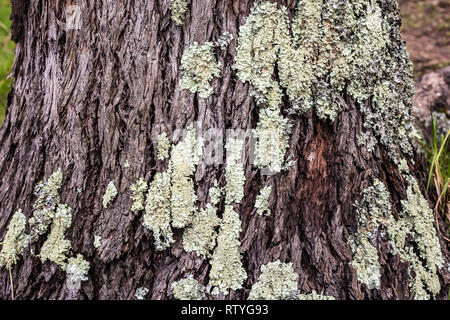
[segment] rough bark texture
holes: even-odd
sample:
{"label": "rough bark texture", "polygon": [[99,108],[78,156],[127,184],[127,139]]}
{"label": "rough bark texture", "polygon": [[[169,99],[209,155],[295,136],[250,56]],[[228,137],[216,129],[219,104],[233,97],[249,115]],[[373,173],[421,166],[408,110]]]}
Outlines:
{"label": "rough bark texture", "polygon": [[[177,27],[170,17],[169,0],[77,1],[82,10],[82,27],[78,30],[66,30],[64,10],[70,1],[31,0],[13,2],[13,39],[17,42],[16,59],[13,67],[14,87],[10,95],[5,122],[0,131],[0,240],[4,237],[9,220],[19,207],[30,218],[34,199],[33,190],[36,184],[61,166],[64,176],[61,194],[62,202],[73,208],[73,222],[65,236],[72,241],[72,255],[82,253],[90,263],[89,280],[84,282],[77,299],[132,299],[137,287],[148,287],[150,291],[146,298],[161,299],[173,298],[170,288],[172,282],[191,273],[202,283],[208,283],[209,262],[183,250],[181,230],[174,229],[176,243],[167,251],[155,252],[152,234],[142,225],[142,213],[132,213],[129,187],[141,176],[149,182],[157,171],[165,168],[165,163],[156,158],[156,136],[163,130],[171,132],[199,119],[204,128],[255,128],[257,119],[257,111],[250,84],[239,81],[231,68],[235,54],[239,28],[245,21],[253,2],[246,0],[215,1],[211,0],[191,0],[183,27]],[[362,116],[350,98],[344,97],[343,110],[333,122],[318,119],[314,114],[295,118],[290,143],[290,153],[296,155],[295,163],[288,172],[268,177],[247,162],[245,166],[245,195],[241,206],[243,263],[248,275],[244,288],[221,298],[246,299],[262,265],[277,259],[293,263],[295,271],[299,274],[299,289],[303,292],[317,291],[341,299],[409,299],[407,266],[389,252],[389,244],[380,238],[381,290],[370,290],[359,282],[351,265],[352,253],[346,239],[357,229],[357,219],[353,204],[374,175],[386,183],[397,213],[400,209],[400,199],[405,197],[406,183],[379,144],[371,154],[356,145],[356,135],[361,131]],[[179,88],[181,55],[192,42],[214,41],[226,30],[235,36],[227,50],[216,52],[222,71],[222,76],[213,80],[214,94],[206,100]],[[53,263],[43,263],[28,250],[12,270],[17,299],[62,299],[70,297],[65,284],[65,272]],[[195,175],[195,185],[200,207],[205,205],[207,192],[215,178],[224,182],[224,166],[208,166],[200,162]],[[273,179],[275,194],[271,198],[272,213],[267,219],[255,214],[254,201],[265,179]],[[113,180],[118,190],[118,198],[105,210],[101,200],[108,182]],[[0,298],[10,299],[9,273],[3,268],[0,272]],[[445,298],[448,292],[449,277],[445,266],[440,275],[442,289],[437,298]],[[97,249],[93,247],[94,234],[103,237],[104,245]],[[293,11],[297,1],[279,1]],[[44,235],[32,247],[37,253],[45,239]],[[445,242],[441,241],[444,256],[448,262],[448,250]]]}

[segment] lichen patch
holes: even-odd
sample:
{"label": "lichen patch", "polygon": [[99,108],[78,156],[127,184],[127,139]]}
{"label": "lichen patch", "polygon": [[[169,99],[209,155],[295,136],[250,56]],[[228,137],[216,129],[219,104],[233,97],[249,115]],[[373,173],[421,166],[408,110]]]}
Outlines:
{"label": "lichen patch", "polygon": [[244,195],[244,191],[245,177],[244,169],[242,161],[242,156],[244,148],[244,139],[235,138],[229,138],[226,144],[227,156],[225,176],[226,179],[225,194],[226,192],[225,199],[226,204],[236,203],[240,203]]}
{"label": "lichen patch", "polygon": [[205,209],[203,209],[194,214],[192,225],[185,229],[183,236],[183,244],[184,250],[191,252],[193,251],[202,256],[207,257],[211,257],[211,252],[214,248],[216,244],[217,233],[216,228],[220,223],[221,219],[217,215],[217,209],[210,204],[207,204]]}
{"label": "lichen patch", "polygon": [[108,184],[103,197],[103,201],[102,203],[104,208],[107,208],[111,202],[115,199],[118,193],[113,181],[110,181]]}
{"label": "lichen patch", "polygon": [[298,289],[298,274],[294,272],[292,263],[282,263],[278,260],[267,264],[261,267],[261,274],[256,283],[252,286],[248,300],[282,300],[287,298],[290,293]]}
{"label": "lichen patch", "polygon": [[164,160],[168,158],[169,157],[170,147],[171,146],[170,141],[166,133],[167,132],[162,132],[162,133],[158,135],[157,142],[157,148],[158,154],[157,156],[159,160]]}
{"label": "lichen patch", "polygon": [[201,45],[194,41],[190,46],[183,54],[181,61],[181,66],[182,78],[180,84],[180,88],[183,90],[188,90],[193,93],[199,92],[199,98],[207,98],[212,94],[213,89],[210,83],[213,78],[220,76],[220,64],[218,63],[213,50],[214,44],[210,42],[206,42]]}
{"label": "lichen patch", "polygon": [[158,172],[150,184],[145,205],[144,226],[153,232],[153,236],[155,241],[155,248],[160,251],[169,247],[174,241],[171,226],[171,212],[170,208],[171,190],[171,181],[169,172]]}
{"label": "lichen patch", "polygon": [[242,288],[243,283],[247,277],[246,272],[242,264],[242,259],[241,248],[239,239],[239,235],[241,231],[241,222],[238,213],[235,212],[232,206],[226,204],[220,227],[217,242],[217,246],[214,251],[211,261],[211,267],[209,276],[210,280],[209,285],[216,288],[212,290],[216,293],[221,292],[227,295],[228,289],[236,290]]}
{"label": "lichen patch", "polygon": [[[416,180],[411,176],[406,175],[406,178],[409,184],[407,191],[407,199],[401,201],[402,209],[399,219],[389,226],[388,232],[393,254],[398,254],[403,261],[409,262],[410,270],[414,272],[414,276],[410,271],[410,286],[416,300],[427,300],[439,293],[441,288],[437,270],[444,266],[444,260],[442,255],[441,248],[434,226],[434,218],[433,213],[421,192]],[[418,248],[417,253],[412,246],[408,245],[407,237],[412,237]]]}
{"label": "lichen patch", "polygon": [[15,212],[8,225],[6,234],[3,240],[2,245],[2,249],[0,252],[0,268],[4,266],[10,268],[17,262],[19,258],[23,253],[30,240],[29,236],[26,232],[26,218],[21,209]]}
{"label": "lichen patch", "polygon": [[130,186],[130,190],[132,193],[131,198],[133,202],[132,201],[131,211],[136,212],[136,211],[140,211],[144,209],[145,196],[145,192],[148,190],[148,186],[144,179],[143,178],[139,178],[139,180],[134,184]]}
{"label": "lichen patch", "polygon": [[171,0],[170,7],[171,13],[171,17],[177,26],[182,26],[184,23],[185,17],[187,10],[187,0]]}
{"label": "lichen patch", "polygon": [[206,288],[202,285],[190,275],[187,278],[181,279],[172,283],[171,287],[174,295],[175,299],[182,300],[204,300],[206,297]]}
{"label": "lichen patch", "polygon": [[59,204],[56,211],[51,228],[50,234],[42,246],[39,256],[42,262],[49,260],[55,263],[65,270],[67,262],[66,263],[68,253],[71,248],[71,241],[66,239],[64,234],[69,227],[71,226],[72,220],[71,208],[63,204]]}
{"label": "lichen patch", "polygon": [[78,254],[76,258],[72,257],[68,259],[68,262],[66,268],[66,272],[67,276],[66,283],[69,290],[73,290],[77,291],[80,289],[82,281],[87,281],[88,279],[87,275],[90,268],[90,265],[88,261],[84,260],[83,255]]}
{"label": "lichen patch", "polygon": [[60,197],[59,193],[63,178],[61,167],[54,171],[47,180],[38,183],[35,188],[34,193],[37,198],[33,205],[33,212],[32,216],[29,220],[31,241],[35,243],[39,236],[45,233],[50,225],[55,215],[56,209],[60,202]]}
{"label": "lichen patch", "polygon": [[195,191],[193,178],[192,177],[195,172],[198,161],[198,147],[193,126],[191,124],[183,140],[173,146],[169,163],[169,167],[171,174],[171,183],[172,181],[170,202],[172,215],[172,226],[176,228],[183,228],[187,226],[192,222],[192,218],[197,209],[196,207],[197,197]]}
{"label": "lichen patch", "polygon": [[358,280],[362,283],[366,284],[369,289],[380,288],[381,274],[381,265],[380,267],[378,252],[375,241],[377,237],[377,233],[380,226],[390,224],[392,219],[392,210],[390,200],[390,196],[384,184],[376,178],[373,185],[363,190],[361,200],[355,203],[356,211],[358,218],[358,230],[356,234],[349,237],[349,243],[354,254],[352,264],[357,273]]}

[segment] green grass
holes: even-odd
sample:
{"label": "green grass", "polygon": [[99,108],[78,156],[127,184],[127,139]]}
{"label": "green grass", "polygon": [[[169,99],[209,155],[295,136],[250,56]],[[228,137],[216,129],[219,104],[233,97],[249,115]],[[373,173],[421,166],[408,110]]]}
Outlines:
{"label": "green grass", "polygon": [[0,125],[3,123],[7,100],[7,96],[10,89],[10,79],[7,78],[12,66],[14,58],[14,51],[15,45],[10,39],[10,27],[11,23],[9,19],[11,9],[11,5],[9,0],[0,0]]}
{"label": "green grass", "polygon": [[450,144],[450,130],[444,135],[438,136],[438,131],[436,118],[432,116],[432,133],[433,141],[431,145],[426,147],[425,148],[429,165],[427,188],[428,192],[435,192],[437,199],[434,209],[435,215],[441,214],[446,224],[446,230],[441,230],[442,235],[450,242],[450,213],[449,202],[450,194],[448,189],[450,182],[450,154],[449,150]]}

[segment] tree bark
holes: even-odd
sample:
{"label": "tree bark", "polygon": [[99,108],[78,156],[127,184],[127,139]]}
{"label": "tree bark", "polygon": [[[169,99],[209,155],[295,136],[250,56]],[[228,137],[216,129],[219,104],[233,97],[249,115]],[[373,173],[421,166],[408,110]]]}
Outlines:
{"label": "tree bark", "polygon": [[[0,131],[0,240],[5,236],[8,224],[14,212],[21,208],[27,218],[32,217],[35,185],[60,167],[63,173],[61,201],[72,208],[73,220],[65,235],[72,243],[71,257],[81,253],[91,266],[87,279],[76,296],[71,296],[65,285],[66,273],[52,262],[43,262],[29,250],[39,253],[46,236],[42,236],[28,248],[12,270],[16,299],[132,299],[138,287],[150,288],[146,299],[172,299],[171,283],[190,274],[206,286],[210,267],[209,261],[183,249],[182,229],[173,229],[175,242],[169,249],[156,252],[152,232],[143,227],[143,212],[132,212],[129,187],[141,176],[149,183],[157,172],[167,169],[167,162],[157,160],[156,136],[163,131],[170,133],[195,121],[201,121],[203,131],[213,127],[223,131],[228,128],[256,128],[259,107],[251,95],[252,86],[239,80],[232,68],[236,51],[239,28],[244,24],[254,2],[249,0],[191,0],[182,27],[172,22],[168,0],[77,1],[82,17],[81,29],[66,28],[65,10],[71,1],[28,0],[13,1],[12,34],[17,44],[15,62],[11,73],[15,82],[9,97],[5,122]],[[357,145],[356,138],[362,129],[364,118],[353,99],[344,93],[342,97],[342,110],[333,122],[318,118],[314,113],[292,118],[289,154],[295,155],[293,166],[287,171],[267,178],[246,157],[244,197],[239,210],[242,227],[240,238],[243,254],[243,264],[248,276],[242,288],[220,298],[246,299],[252,286],[259,277],[261,266],[272,261],[292,262],[299,279],[299,290],[303,292],[314,290],[339,299],[411,299],[408,276],[408,265],[390,252],[388,240],[380,238],[378,247],[381,269],[381,289],[371,289],[360,283],[352,266],[352,251],[347,241],[359,226],[354,204],[375,177],[384,182],[388,189],[396,218],[406,195],[407,183],[383,146],[378,144],[371,153]],[[226,30],[235,37],[225,51],[216,50],[215,54],[221,65],[221,76],[212,80],[213,93],[207,100],[179,87],[182,53],[194,42],[216,41]],[[223,186],[225,182],[224,165],[206,165],[201,160],[194,176],[198,207],[204,207],[209,189],[216,178]],[[274,188],[269,204],[273,213],[266,218],[255,214],[254,203],[259,191],[269,178]],[[447,243],[440,237],[445,266],[438,272],[442,288],[436,299],[446,299],[450,281],[447,269],[449,259]],[[103,208],[101,199],[110,180],[117,186],[118,196],[108,208]],[[0,298],[11,299],[9,272],[3,267],[0,271]],[[424,191],[423,159],[409,164]],[[292,16],[298,1],[280,0]],[[93,247],[94,234],[104,239],[100,248]]]}

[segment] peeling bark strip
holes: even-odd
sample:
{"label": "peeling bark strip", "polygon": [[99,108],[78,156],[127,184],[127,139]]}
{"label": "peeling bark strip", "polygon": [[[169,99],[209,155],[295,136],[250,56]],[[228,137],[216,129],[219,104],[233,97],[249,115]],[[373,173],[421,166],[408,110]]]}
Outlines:
{"label": "peeling bark strip", "polygon": [[[423,168],[409,142],[414,129],[409,126],[412,94],[410,65],[399,31],[400,20],[396,0],[317,0],[256,2],[248,0],[215,0],[177,1],[181,9],[177,11],[170,1],[69,1],[32,0],[13,1],[13,40],[17,42],[15,63],[13,67],[14,85],[0,135],[0,240],[8,240],[0,261],[0,299],[11,299],[10,268],[16,299],[136,299],[208,298],[247,299],[255,283],[254,297],[263,286],[281,283],[264,270],[289,265],[290,280],[280,297],[288,299],[381,299],[446,298],[449,287],[449,249],[444,241],[437,239],[423,188]],[[251,163],[250,140],[243,139],[244,162],[233,164],[246,178],[230,173],[233,166],[211,163],[201,157],[185,172],[178,152],[186,136],[180,133],[196,121],[199,139],[210,129],[216,129],[224,147],[226,129],[261,129],[259,139],[274,115],[286,152],[267,166],[277,173],[269,176]],[[207,93],[182,88],[182,57],[193,44],[213,43],[206,60],[214,62],[214,76],[206,75]],[[381,185],[388,212],[378,212],[376,217],[389,220],[387,237],[378,221],[369,234],[362,233],[366,211],[354,207],[356,201],[371,209],[367,192]],[[283,25],[265,38],[276,60],[265,61],[265,48],[238,45],[252,43],[244,40],[246,33],[255,39],[271,32],[270,28],[260,33],[259,18],[250,12],[268,14],[272,21],[283,21]],[[208,210],[210,205],[217,217],[204,237],[192,242],[193,252],[184,249],[183,236],[186,230],[197,230],[200,210]],[[175,225],[171,213],[178,195],[172,194],[174,177],[182,177],[174,183],[190,197],[189,212],[177,211]],[[42,253],[52,232],[55,238],[69,241],[53,259],[65,266],[66,271]],[[377,261],[368,261],[378,272],[375,280],[365,278],[366,261],[356,249],[370,249]],[[39,231],[29,225],[35,210],[51,217]],[[53,219],[53,212],[64,210],[56,204],[70,208],[71,224]],[[163,174],[170,175],[168,191],[153,193],[149,200],[147,190],[161,190],[157,183]],[[61,167],[61,182],[55,180],[56,193],[45,189],[45,182]],[[200,63],[186,68],[191,78],[205,67]],[[235,265],[227,265],[225,280],[220,268],[231,255]],[[170,144],[160,149],[158,137],[164,132]],[[255,201],[265,186],[272,186],[271,194]],[[219,296],[206,292],[208,283],[218,287]],[[235,70],[240,60],[250,64],[251,69]],[[258,146],[260,163],[264,163],[264,148]],[[239,182],[239,188],[230,190],[229,181]],[[102,204],[108,184],[113,181],[108,196]],[[242,70],[250,70],[251,77],[242,78]],[[260,207],[271,215],[255,214]],[[166,230],[154,224],[164,220]],[[167,194],[167,198],[157,199],[158,194]],[[201,288],[192,296],[191,288]]]}

